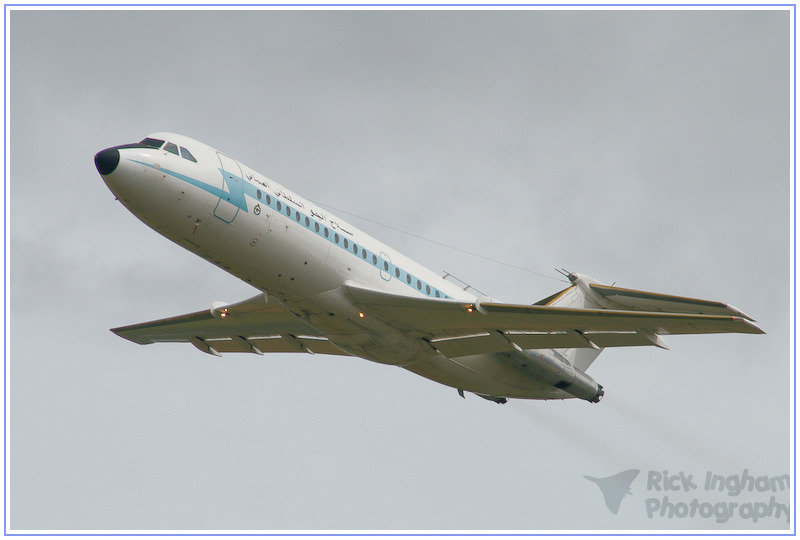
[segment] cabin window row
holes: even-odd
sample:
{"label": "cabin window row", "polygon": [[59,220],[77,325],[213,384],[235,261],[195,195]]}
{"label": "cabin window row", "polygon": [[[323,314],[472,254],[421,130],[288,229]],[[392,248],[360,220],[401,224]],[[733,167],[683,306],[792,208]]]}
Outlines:
{"label": "cabin window row", "polygon": [[[394,266],[394,275],[398,280],[404,275],[406,283],[429,296],[434,296],[438,298],[450,298],[437,289],[397,267],[373,253],[369,252],[364,248],[335,232],[332,235],[329,228],[291,208],[291,207],[276,200],[273,207],[279,212],[283,212],[288,217],[294,216],[295,221],[304,224],[306,228],[311,229],[312,225],[315,232],[344,249],[361,256],[363,260],[370,260],[373,266],[379,269],[382,267],[384,272],[389,273],[390,266]],[[263,201],[272,208],[272,198],[257,188],[256,195],[258,200]]]}

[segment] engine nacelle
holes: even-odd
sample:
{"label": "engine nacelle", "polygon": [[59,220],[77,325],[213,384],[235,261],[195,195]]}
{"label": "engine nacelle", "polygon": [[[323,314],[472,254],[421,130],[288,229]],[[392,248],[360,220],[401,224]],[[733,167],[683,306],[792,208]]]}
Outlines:
{"label": "engine nacelle", "polygon": [[603,388],[591,377],[581,370],[570,364],[565,358],[554,351],[530,350],[524,352],[528,360],[525,365],[526,369],[538,377],[559,389],[575,397],[594,403],[598,403],[604,394]]}

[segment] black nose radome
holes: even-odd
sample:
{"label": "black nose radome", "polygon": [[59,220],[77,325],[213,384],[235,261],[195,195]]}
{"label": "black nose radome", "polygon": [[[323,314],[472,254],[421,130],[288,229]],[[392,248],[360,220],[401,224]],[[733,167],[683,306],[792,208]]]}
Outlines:
{"label": "black nose radome", "polygon": [[119,162],[120,156],[119,151],[115,148],[110,148],[101,151],[96,154],[94,158],[95,164],[98,171],[101,175],[107,175],[112,173],[116,168]]}

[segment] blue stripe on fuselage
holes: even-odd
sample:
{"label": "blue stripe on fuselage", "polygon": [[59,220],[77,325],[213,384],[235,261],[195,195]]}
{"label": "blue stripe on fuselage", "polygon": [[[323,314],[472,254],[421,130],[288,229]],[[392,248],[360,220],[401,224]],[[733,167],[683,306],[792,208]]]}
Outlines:
{"label": "blue stripe on fuselage", "polygon": [[[217,197],[222,198],[232,193],[229,191],[225,191],[217,187],[198,180],[194,178],[162,167],[157,169],[154,165],[144,162],[136,160],[130,160],[140,164],[162,172],[203,190]],[[246,182],[240,177],[228,171],[223,171],[222,169],[218,169],[222,175],[226,185],[228,181],[226,176],[229,175],[236,177],[242,182],[245,187],[251,185]],[[246,212],[248,211],[243,196],[237,201],[229,201],[233,205]],[[249,192],[247,194],[252,196]]]}

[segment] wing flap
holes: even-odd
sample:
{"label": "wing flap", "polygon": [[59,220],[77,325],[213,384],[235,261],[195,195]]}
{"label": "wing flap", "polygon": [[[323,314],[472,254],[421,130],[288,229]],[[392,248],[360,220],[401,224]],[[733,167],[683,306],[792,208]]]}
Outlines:
{"label": "wing flap", "polygon": [[525,333],[513,332],[502,335],[498,332],[474,336],[455,337],[432,340],[431,344],[443,354],[451,358],[488,353],[494,353],[515,350],[514,344],[523,349],[544,349],[595,348],[641,346],[661,345],[653,338],[642,332],[592,332],[580,333],[576,331],[570,333],[566,332],[545,332]]}
{"label": "wing flap", "polygon": [[437,350],[449,358],[454,358],[472,355],[494,353],[513,350],[513,346],[497,332],[477,335],[438,339],[430,342]]}
{"label": "wing flap", "polygon": [[[295,336],[288,334],[272,336],[249,337],[233,335],[222,338],[214,338],[203,340],[204,344],[212,348],[219,353],[241,352],[248,353],[282,353],[305,352],[316,354],[348,355],[330,343],[327,339],[311,336]],[[205,348],[199,347],[206,352]]]}
{"label": "wing flap", "polygon": [[601,348],[612,347],[645,346],[655,345],[664,347],[666,345],[657,345],[656,341],[651,337],[641,332],[609,332],[605,333],[586,333],[585,337]]}
{"label": "wing flap", "polygon": [[576,331],[567,332],[563,331],[561,332],[512,332],[506,335],[512,341],[524,349],[565,348],[570,348],[591,347],[586,338]]}

